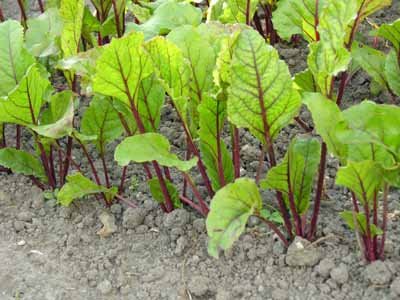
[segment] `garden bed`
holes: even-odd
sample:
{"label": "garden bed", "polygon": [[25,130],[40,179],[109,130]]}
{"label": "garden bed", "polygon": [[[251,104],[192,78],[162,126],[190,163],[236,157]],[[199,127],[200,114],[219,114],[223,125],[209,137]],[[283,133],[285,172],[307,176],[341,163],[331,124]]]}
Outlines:
{"label": "garden bed", "polygon": [[[389,197],[389,213],[385,260],[369,264],[364,263],[353,232],[349,230],[338,214],[346,209],[351,209],[350,193],[333,183],[339,162],[329,156],[326,183],[326,197],[322,200],[317,239],[301,254],[288,252],[271,230],[251,217],[246,231],[232,249],[225,251],[218,260],[207,254],[207,236],[204,218],[187,207],[165,214],[152,199],[145,181],[143,169],[137,165],[129,165],[128,173],[130,189],[126,189],[125,197],[138,204],[137,209],[114,203],[109,209],[94,198],[76,201],[69,207],[60,207],[53,198],[46,201],[44,193],[27,178],[13,174],[0,173],[0,299],[58,300],[87,299],[105,300],[120,299],[220,299],[399,299],[400,292],[400,193],[394,190]],[[260,149],[259,142],[244,129],[241,133],[242,175],[254,176],[257,170]],[[163,109],[160,130],[170,141],[176,153],[185,139],[176,114],[167,104]],[[363,72],[358,72],[345,92],[346,106],[366,98],[380,102],[384,95],[370,97],[370,78]],[[300,43],[294,47],[281,42],[275,47],[294,73],[304,69],[307,53],[306,44]],[[296,133],[303,133],[298,125],[291,125],[282,131],[276,145],[279,159],[283,156],[289,141]],[[399,2],[372,17],[371,21],[381,23],[393,21],[400,16]],[[105,219],[116,225],[115,233],[103,238],[101,230]],[[110,180],[118,182],[121,175],[121,168],[110,168]],[[19,11],[10,4],[4,8],[6,16],[17,16]],[[106,160],[111,165],[113,161],[113,151],[117,143],[109,145]],[[86,159],[76,150],[74,160],[81,163]],[[199,176],[194,176],[201,192],[205,189]],[[263,200],[268,203],[270,193],[262,192]],[[301,117],[309,122],[311,117],[304,111]],[[370,28],[363,24],[362,32],[366,35]],[[23,137],[24,145],[29,145],[29,135]],[[12,139],[14,132],[10,129],[5,134]],[[94,165],[102,165],[98,158]],[[89,165],[83,164],[82,169],[88,169]]]}

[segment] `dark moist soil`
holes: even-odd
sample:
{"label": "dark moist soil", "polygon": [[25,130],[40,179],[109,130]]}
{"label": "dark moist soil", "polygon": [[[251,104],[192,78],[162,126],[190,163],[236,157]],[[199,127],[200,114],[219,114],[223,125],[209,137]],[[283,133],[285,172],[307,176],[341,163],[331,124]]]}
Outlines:
{"label": "dark moist soil", "polygon": [[[129,173],[132,188],[126,191],[126,197],[138,203],[140,208],[135,209],[115,204],[109,210],[92,198],[76,202],[69,208],[59,207],[54,200],[45,200],[43,193],[26,178],[21,176],[0,174],[0,299],[58,300],[87,299],[91,300],[136,299],[214,299],[218,300],[251,299],[400,299],[400,207],[399,192],[393,191],[390,196],[388,234],[385,262],[380,262],[367,266],[362,259],[353,233],[348,230],[339,217],[339,212],[351,207],[349,195],[342,189],[334,186],[334,176],[337,169],[337,161],[329,158],[326,182],[327,197],[323,200],[318,235],[319,239],[302,252],[286,254],[286,250],[269,229],[251,219],[246,232],[232,249],[222,254],[219,260],[207,256],[207,239],[204,220],[189,210],[177,210],[170,214],[163,214],[157,205],[150,199],[141,166],[130,166]],[[259,143],[248,133],[242,132],[242,174],[253,177],[255,173],[259,154]],[[304,69],[307,50],[302,43],[296,47],[279,44],[277,48],[294,73]],[[348,88],[345,99],[349,105],[369,97],[369,79],[363,72],[358,72]],[[183,145],[184,137],[174,114],[166,105],[160,130],[176,146]],[[283,131],[276,145],[281,157],[291,136],[302,131],[294,125]],[[379,23],[395,20],[399,15],[399,2],[370,20]],[[106,238],[98,234],[105,219],[116,225],[115,232]],[[3,4],[6,16],[16,16],[18,12],[12,0],[6,0]],[[117,182],[121,172],[119,168],[113,166],[111,178]],[[264,201],[270,204],[272,197],[268,192],[263,192]],[[73,154],[78,163],[85,160],[76,150]],[[114,145],[110,146],[108,162],[112,163]],[[387,101],[384,94],[371,99],[381,102]],[[24,146],[29,148],[29,135],[24,135]],[[7,134],[10,139],[14,134],[9,127]],[[362,32],[366,32],[370,29],[365,25]],[[204,190],[197,175],[199,187]],[[300,245],[297,241],[292,247]]]}

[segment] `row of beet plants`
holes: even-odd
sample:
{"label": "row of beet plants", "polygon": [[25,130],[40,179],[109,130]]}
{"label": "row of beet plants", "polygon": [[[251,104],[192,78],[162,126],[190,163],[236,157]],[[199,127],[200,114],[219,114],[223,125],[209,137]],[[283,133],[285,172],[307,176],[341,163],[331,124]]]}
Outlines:
{"label": "row of beet plants", "polygon": [[[400,21],[383,25],[370,34],[384,41],[389,51],[379,51],[356,40],[360,24],[370,15],[391,4],[389,0],[320,0],[245,1],[216,0],[202,8],[187,2],[160,0],[153,2],[92,0],[93,9],[84,5],[84,0],[39,1],[42,14],[30,20],[21,1],[21,21],[5,20],[0,8],[0,109],[1,135],[0,164],[6,172],[23,173],[42,189],[53,191],[61,205],[69,205],[76,199],[93,195],[108,206],[117,201],[135,205],[124,197],[128,165],[133,162],[143,166],[151,194],[166,213],[184,205],[189,206],[207,218],[210,255],[218,257],[219,250],[230,248],[243,232],[250,216],[257,217],[275,232],[286,247],[296,235],[311,240],[316,238],[318,218],[325,187],[327,157],[332,154],[340,163],[335,183],[348,189],[353,209],[341,214],[348,226],[353,229],[366,260],[383,259],[390,190],[400,186],[400,108],[395,104],[400,94]],[[361,68],[370,75],[372,92],[391,104],[380,104],[367,100],[343,110],[345,90],[352,78]],[[169,140],[158,132],[162,110],[168,104],[176,111],[186,142],[185,159],[172,152]],[[280,40],[296,43],[301,39],[308,43],[307,69],[293,76],[273,45]],[[241,146],[240,133],[247,129],[262,145],[256,178],[240,178]],[[292,123],[301,127],[304,133],[293,138],[281,159],[274,144],[281,131]],[[106,159],[110,143],[121,139],[113,155],[121,170],[120,182],[113,181],[110,176],[111,165]],[[312,113],[313,126],[301,119],[299,113],[303,105]],[[88,163],[88,171],[74,159],[74,151],[81,151]],[[61,74],[69,88],[56,89],[51,82]],[[261,199],[260,188],[274,191],[275,199]],[[196,185],[192,177],[197,172],[202,177],[205,192]],[[90,99],[89,105],[82,115],[83,99]],[[21,143],[27,134],[32,137],[31,142]],[[15,139],[5,136],[15,128]],[[267,160],[268,174],[261,174]]]}

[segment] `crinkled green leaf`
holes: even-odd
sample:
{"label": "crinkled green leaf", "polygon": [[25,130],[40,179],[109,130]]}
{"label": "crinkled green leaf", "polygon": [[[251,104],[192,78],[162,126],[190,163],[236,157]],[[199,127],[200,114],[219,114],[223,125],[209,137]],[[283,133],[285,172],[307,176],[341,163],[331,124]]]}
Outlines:
{"label": "crinkled green leaf", "polygon": [[41,136],[53,139],[57,139],[61,138],[65,136],[70,136],[73,130],[74,109],[74,105],[72,93],[70,93],[69,102],[68,106],[65,111],[64,114],[54,121],[53,123],[41,125],[30,125],[29,127]]}
{"label": "crinkled green leaf", "polygon": [[130,2],[127,5],[127,9],[132,12],[132,13],[135,17],[140,23],[143,23],[150,19],[151,15],[151,11],[150,9],[134,3]]}
{"label": "crinkled green leaf", "polygon": [[320,16],[323,8],[327,5],[328,0],[318,1],[318,7],[315,0],[304,0],[300,1],[296,0],[280,0],[277,4],[277,8],[273,13],[273,24],[280,37],[286,40],[290,40],[291,37],[296,34],[302,34],[307,41],[316,41],[315,30],[317,26],[316,21],[319,19],[315,16]]}
{"label": "crinkled green leaf", "polygon": [[39,71],[37,65],[32,65],[28,70],[25,76],[21,80],[17,87],[9,93],[8,97],[4,98],[0,98],[0,120],[9,123],[13,123],[22,125],[37,124],[39,115],[42,105],[44,102],[44,97],[50,85],[50,83],[47,78],[43,78]]}
{"label": "crinkled green leaf", "polygon": [[11,148],[4,148],[0,150],[0,165],[7,168],[11,169],[15,173],[22,174],[28,176],[33,176],[39,179],[44,182],[47,182],[47,178],[43,167],[41,163],[38,158],[29,153],[24,151]]}
{"label": "crinkled green leaf", "polygon": [[256,11],[259,0],[249,0],[251,1],[243,0],[212,0],[208,9],[207,17],[207,21],[220,21],[223,23],[246,23],[246,17],[247,5],[250,5],[249,12],[249,21],[251,21]]}
{"label": "crinkled green leaf", "polygon": [[82,21],[82,35],[86,41],[88,43],[89,43],[90,47],[95,47],[97,44],[97,37],[95,37],[93,33],[95,32],[99,32],[101,27],[101,24],[99,20],[93,15],[88,6],[85,6],[84,11],[84,13]]}
{"label": "crinkled green leaf", "polygon": [[354,46],[352,52],[352,56],[354,61],[372,77],[375,82],[379,83],[382,87],[386,87],[385,68],[385,60],[386,60],[385,56],[382,52],[367,46],[362,47],[358,47]]}
{"label": "crinkled green leaf", "polygon": [[57,199],[60,204],[64,206],[68,206],[75,200],[87,196],[100,193],[104,193],[107,200],[112,200],[117,193],[118,190],[115,186],[109,189],[103,186],[98,185],[78,172],[78,173],[73,174],[66,177],[67,182],[60,190],[57,195]]}
{"label": "crinkled green leaf", "polygon": [[57,64],[56,67],[62,70],[72,72],[80,77],[81,94],[91,95],[93,93],[93,89],[92,84],[93,78],[96,72],[96,61],[101,55],[104,50],[104,47],[95,47],[84,52],[81,52],[74,56],[60,60]]}
{"label": "crinkled green leaf", "polygon": [[398,51],[400,51],[400,19],[399,19],[394,22],[390,24],[382,24],[376,32],[377,35],[384,38],[388,40],[393,44],[394,48]]}
{"label": "crinkled green leaf", "polygon": [[[352,211],[345,211],[339,214],[342,218],[352,230],[356,230],[356,227],[354,223],[354,220],[356,217],[357,221],[357,228],[363,236],[364,235],[366,234],[367,222],[365,214],[361,213],[353,213],[357,215],[354,217]],[[372,237],[374,237],[378,235],[382,235],[383,233],[382,229],[373,224],[370,224],[370,232]]]}
{"label": "crinkled green leaf", "polygon": [[202,17],[202,13],[200,9],[195,7],[187,2],[180,2],[172,0],[171,1],[167,1],[156,8],[153,14],[148,21],[140,25],[135,24],[131,24],[132,29],[138,31],[142,31],[147,39],[151,38],[158,35],[164,35],[176,28],[180,27],[184,25],[191,25],[196,26],[200,24]]}
{"label": "crinkled green leaf", "polygon": [[157,161],[160,165],[170,167],[175,167],[181,171],[186,172],[196,165],[197,161],[197,157],[187,161],[180,160],[175,154],[170,152],[170,145],[167,139],[162,135],[155,133],[146,133],[126,138],[116,148],[114,156],[119,165],[124,166],[128,165],[130,161],[138,163]]}
{"label": "crinkled green leaf", "polygon": [[344,46],[348,28],[357,15],[357,5],[356,1],[340,0],[328,2],[322,11],[320,16],[318,29],[320,37],[320,41],[310,44],[310,53],[308,57],[308,65],[321,91],[325,96],[330,94],[332,78],[341,72],[346,70],[351,58],[350,54]]}
{"label": "crinkled green leaf", "polygon": [[176,107],[180,113],[184,114],[187,100],[189,93],[189,69],[185,63],[182,52],[175,44],[162,37],[156,37],[148,42],[146,46],[154,66],[156,74],[165,90],[174,102]]}
{"label": "crinkled green leaf", "polygon": [[105,47],[97,61],[96,66],[96,72],[93,81],[93,90],[101,94],[117,98],[122,101],[130,105],[134,105],[135,100],[137,97],[141,80],[149,76],[154,70],[148,55],[143,50],[143,33],[132,33],[121,38],[116,38],[112,39],[111,43]]}
{"label": "crinkled green leaf", "polygon": [[391,90],[392,91],[398,96],[400,96],[400,61],[399,57],[395,51],[396,50],[393,50],[389,52],[389,53],[386,57],[386,59],[384,69],[385,76],[389,86]]}
{"label": "crinkled green leaf", "polygon": [[280,59],[277,51],[269,45],[266,45],[264,40],[255,30],[245,30],[240,33],[234,46],[230,72],[230,86],[228,89],[228,117],[231,122],[238,127],[247,128],[264,144],[270,144],[272,139],[276,137],[282,128],[289,124],[298,113],[301,103],[299,93],[294,89],[289,71],[287,65]]}
{"label": "crinkled green leaf", "polygon": [[60,50],[60,43],[59,38],[60,38],[63,26],[58,10],[55,8],[48,9],[42,14],[37,17],[28,20],[28,28],[25,35],[25,41],[27,49],[35,56],[40,57],[44,57],[58,54]]}
{"label": "crinkled green leaf", "polygon": [[117,112],[113,106],[110,98],[99,96],[95,96],[91,101],[90,105],[83,115],[81,123],[81,133],[87,136],[97,136],[96,145],[100,153],[105,153],[105,146],[119,137],[123,133],[123,128]]}
{"label": "crinkled green leaf", "polygon": [[[159,203],[164,203],[165,201],[164,195],[163,195],[160,183],[158,179],[157,178],[153,178],[149,180],[148,181],[150,191],[154,199]],[[168,194],[170,195],[174,208],[180,208],[182,207],[182,203],[180,200],[178,191],[174,184],[170,181],[166,179],[165,178],[166,187],[167,185]]]}
{"label": "crinkled green leaf", "polygon": [[364,203],[366,202],[370,203],[373,199],[374,193],[380,189],[382,182],[382,169],[379,164],[373,161],[363,161],[359,162],[349,162],[345,167],[340,167],[337,173],[336,180],[336,184],[344,186],[354,192],[358,200]]}
{"label": "crinkled green leaf", "polygon": [[271,212],[270,210],[264,208],[260,211],[260,215],[264,218],[275,223],[279,224],[283,224],[284,222],[284,221],[281,215],[278,211]]}
{"label": "crinkled green leaf", "polygon": [[8,20],[0,24],[0,96],[5,96],[17,85],[25,74],[29,66],[31,66],[35,61],[33,57],[23,48],[23,28],[20,23],[14,20]]}
{"label": "crinkled green leaf", "polygon": [[199,128],[200,148],[203,160],[212,183],[213,189],[217,190],[224,185],[233,181],[234,177],[232,159],[222,138],[223,127],[226,120],[226,102],[217,100],[211,97],[207,96],[203,100],[199,106]]}
{"label": "crinkled green leaf", "polygon": [[61,48],[63,52],[63,57],[67,58],[71,56],[77,55],[81,37],[82,23],[84,11],[84,0],[61,0],[60,15],[61,19],[63,22],[63,28],[61,36]]}
{"label": "crinkled green leaf", "polygon": [[156,74],[165,90],[172,99],[176,108],[186,124],[186,111],[189,92],[189,87],[190,71],[184,60],[182,52],[175,44],[163,37],[156,37],[148,42],[146,46],[151,58]]}
{"label": "crinkled green leaf", "polygon": [[393,105],[379,105],[371,101],[363,101],[362,103],[353,106],[342,113],[343,117],[345,121],[338,125],[335,129],[337,138],[343,143],[347,144],[349,148],[348,153],[348,158],[353,161],[368,160],[373,160],[381,163],[386,168],[392,168],[396,162],[400,162],[400,128],[399,124],[400,116],[400,107]]}
{"label": "crinkled green leaf", "polygon": [[314,182],[314,178],[318,168],[320,160],[320,155],[321,147],[319,141],[314,138],[309,138],[305,139],[301,138],[294,138],[291,143],[288,150],[282,162],[267,173],[266,179],[261,183],[264,188],[274,189],[284,193],[287,198],[290,192],[292,193],[297,212],[301,215],[307,212],[309,206],[311,191]]}
{"label": "crinkled green leaf", "polygon": [[361,22],[366,18],[372,14],[392,4],[392,0],[357,0],[353,2],[356,2],[358,6],[359,16],[359,21]]}
{"label": "crinkled green leaf", "polygon": [[209,238],[208,247],[208,253],[212,256],[218,258],[219,254],[219,249],[225,250],[230,248],[233,244],[240,236],[244,232],[246,224],[250,216],[258,212],[262,209],[262,200],[257,186],[253,180],[246,178],[240,178],[233,183],[229,184],[217,192],[211,202],[210,212],[207,217],[206,225]]}
{"label": "crinkled green leaf", "polygon": [[332,101],[326,98],[319,93],[303,93],[303,101],[311,112],[314,124],[317,132],[322,138],[327,145],[329,152],[340,158],[346,157],[346,146],[339,141],[336,136],[335,127],[344,119],[339,108],[334,101]]}
{"label": "crinkled green leaf", "polygon": [[91,2],[96,9],[99,13],[99,18],[101,22],[105,22],[104,21],[107,17],[112,7],[112,0],[91,0]]}
{"label": "crinkled green leaf", "polygon": [[198,29],[192,26],[182,26],[172,31],[167,38],[178,46],[181,50],[190,70],[190,88],[191,98],[195,100],[197,104],[201,102],[203,93],[205,93],[213,89],[213,75],[212,75],[216,60],[216,56],[213,48],[208,41],[204,39]]}
{"label": "crinkled green leaf", "polygon": [[303,71],[296,74],[293,80],[296,88],[300,90],[298,91],[305,92],[318,92],[318,87],[315,81],[314,77],[312,73],[309,69],[307,69]]}

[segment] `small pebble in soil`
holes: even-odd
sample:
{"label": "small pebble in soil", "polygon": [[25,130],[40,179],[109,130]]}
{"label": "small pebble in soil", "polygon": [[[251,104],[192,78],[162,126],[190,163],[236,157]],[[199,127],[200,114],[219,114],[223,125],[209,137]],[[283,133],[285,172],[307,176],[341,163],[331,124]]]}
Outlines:
{"label": "small pebble in soil", "polygon": [[335,266],[335,263],[333,259],[329,258],[325,258],[321,260],[321,262],[317,265],[316,270],[317,272],[321,277],[326,278],[328,277],[331,271]]}
{"label": "small pebble in soil", "polygon": [[31,222],[33,217],[33,214],[31,212],[27,211],[23,211],[19,213],[18,212],[17,219],[18,221],[29,222]]}
{"label": "small pebble in soil", "polygon": [[112,291],[112,285],[110,281],[106,280],[103,281],[97,285],[97,287],[101,294],[106,295],[110,294]]}
{"label": "small pebble in soil", "polygon": [[400,277],[398,277],[394,279],[390,287],[392,293],[396,296],[400,296]]}
{"label": "small pebble in soil", "polygon": [[392,275],[390,271],[385,262],[379,261],[375,261],[370,264],[365,268],[364,275],[367,280],[372,284],[377,285],[384,285],[389,283],[392,277]]}
{"label": "small pebble in soil", "polygon": [[342,284],[346,283],[348,281],[349,277],[348,269],[346,265],[342,264],[339,265],[339,266],[332,269],[330,273],[331,278],[337,282],[337,283]]}
{"label": "small pebble in soil", "polygon": [[195,296],[200,297],[205,296],[210,289],[210,279],[207,277],[199,275],[194,275],[190,280],[188,285],[189,289],[190,292]]}

